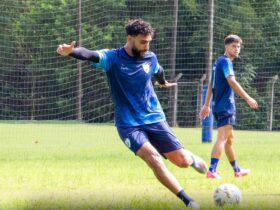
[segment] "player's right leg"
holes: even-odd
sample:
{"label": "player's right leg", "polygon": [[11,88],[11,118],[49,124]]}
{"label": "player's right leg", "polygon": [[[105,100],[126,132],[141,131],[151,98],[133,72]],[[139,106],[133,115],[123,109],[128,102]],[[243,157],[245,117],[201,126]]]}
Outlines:
{"label": "player's right leg", "polygon": [[167,168],[162,159],[160,154],[159,153],[150,143],[151,142],[145,142],[137,152],[136,154],[144,160],[147,164],[153,171],[157,179],[167,188],[183,201],[188,208],[189,209],[199,209],[199,205],[191,198],[184,191],[175,177]]}
{"label": "player's right leg", "polygon": [[224,125],[220,127],[218,127],[217,135],[217,139],[212,149],[211,155],[210,166],[206,176],[211,179],[219,179],[221,178],[219,174],[217,172],[217,166],[220,158],[222,154],[226,143],[229,135],[229,129],[233,126],[229,125]]}
{"label": "player's right leg", "polygon": [[138,156],[144,160],[147,164],[153,171],[158,180],[171,191],[176,194],[182,189],[175,177],[169,171],[164,163],[160,154],[149,141],[146,132],[142,131],[141,127],[132,127],[128,128],[118,128],[119,135],[128,148]]}
{"label": "player's right leg", "polygon": [[145,142],[137,152],[136,154],[146,162],[147,164],[153,171],[158,180],[171,191],[175,194],[177,193],[182,189],[174,175],[168,170],[161,157],[161,156],[155,148],[148,142]]}

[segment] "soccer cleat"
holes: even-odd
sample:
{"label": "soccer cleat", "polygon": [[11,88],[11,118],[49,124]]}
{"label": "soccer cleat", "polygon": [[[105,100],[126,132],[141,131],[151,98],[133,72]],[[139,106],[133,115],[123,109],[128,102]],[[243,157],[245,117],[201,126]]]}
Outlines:
{"label": "soccer cleat", "polygon": [[190,202],[187,206],[188,209],[200,209],[200,206],[194,201],[190,201]]}
{"label": "soccer cleat", "polygon": [[221,179],[221,176],[216,172],[214,172],[208,171],[206,175],[207,178],[214,179]]}
{"label": "soccer cleat", "polygon": [[234,175],[236,177],[242,177],[247,175],[251,173],[251,170],[249,169],[240,169],[240,171],[239,172],[235,172]]}
{"label": "soccer cleat", "polygon": [[192,165],[191,166],[198,172],[202,174],[206,174],[206,173],[208,169],[208,167],[205,161],[199,157],[193,154],[192,152],[188,151],[187,151],[188,153],[191,157],[193,161]]}

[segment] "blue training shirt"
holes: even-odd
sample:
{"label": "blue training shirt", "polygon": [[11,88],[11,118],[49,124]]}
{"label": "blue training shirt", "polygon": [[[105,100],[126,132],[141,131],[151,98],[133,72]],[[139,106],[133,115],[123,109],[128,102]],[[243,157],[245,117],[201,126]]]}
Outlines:
{"label": "blue training shirt", "polygon": [[234,114],[235,112],[235,105],[234,92],[233,90],[228,83],[226,78],[231,75],[234,76],[234,73],[232,61],[226,56],[224,55],[218,58],[215,62],[213,66],[211,82],[212,82],[212,93],[213,91],[212,100],[212,107],[213,113],[230,114]]}
{"label": "blue training shirt", "polygon": [[117,127],[135,126],[154,123],[162,121],[166,119],[161,106],[154,90],[151,79],[153,74],[157,73],[159,66],[156,55],[152,52],[148,51],[143,58],[135,58],[128,55],[123,47],[118,49],[105,50],[107,49],[97,51],[100,58],[99,63],[90,62],[95,67],[104,69],[107,75],[109,85],[114,103],[115,115],[115,123]]}

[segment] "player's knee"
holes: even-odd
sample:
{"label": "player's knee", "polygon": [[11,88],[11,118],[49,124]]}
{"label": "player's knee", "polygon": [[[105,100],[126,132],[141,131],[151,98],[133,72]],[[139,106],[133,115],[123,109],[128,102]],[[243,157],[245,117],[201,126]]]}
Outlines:
{"label": "player's knee", "polygon": [[234,139],[232,138],[228,138],[227,142],[225,143],[228,145],[233,145]]}
{"label": "player's knee", "polygon": [[172,163],[181,168],[185,168],[189,167],[192,163],[192,159],[190,155],[183,149],[179,150],[177,150],[173,152],[167,153],[165,155]]}
{"label": "player's knee", "polygon": [[149,166],[155,170],[160,170],[164,165],[164,163],[159,153],[155,152],[154,152],[152,153],[151,153],[147,156],[146,161]]}
{"label": "player's knee", "polygon": [[190,166],[191,166],[192,162],[192,160],[190,159],[183,159],[179,164],[178,166],[181,168],[186,168]]}
{"label": "player's knee", "polygon": [[177,158],[174,162],[177,166],[181,168],[185,168],[189,167],[192,163],[192,159],[189,157],[185,155],[181,155],[181,156]]}

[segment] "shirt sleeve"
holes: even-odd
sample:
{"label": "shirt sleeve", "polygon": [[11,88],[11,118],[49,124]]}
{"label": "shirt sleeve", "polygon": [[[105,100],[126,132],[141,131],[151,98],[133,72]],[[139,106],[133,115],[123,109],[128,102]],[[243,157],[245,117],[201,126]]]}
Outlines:
{"label": "shirt sleeve", "polygon": [[152,55],[153,53],[153,58],[151,66],[152,72],[154,74],[156,74],[158,71],[160,67],[160,63],[159,65],[158,60],[155,54],[153,52]]}
{"label": "shirt sleeve", "polygon": [[223,64],[223,71],[225,78],[226,78],[231,75],[232,76],[234,76],[233,64],[232,63],[229,59],[225,59],[225,62]]}
{"label": "shirt sleeve", "polygon": [[113,50],[106,49],[95,51],[98,53],[99,57],[99,62],[97,63],[91,62],[91,65],[96,68],[100,68],[106,70],[104,71],[108,71],[111,67],[113,62],[113,59],[115,54]]}

